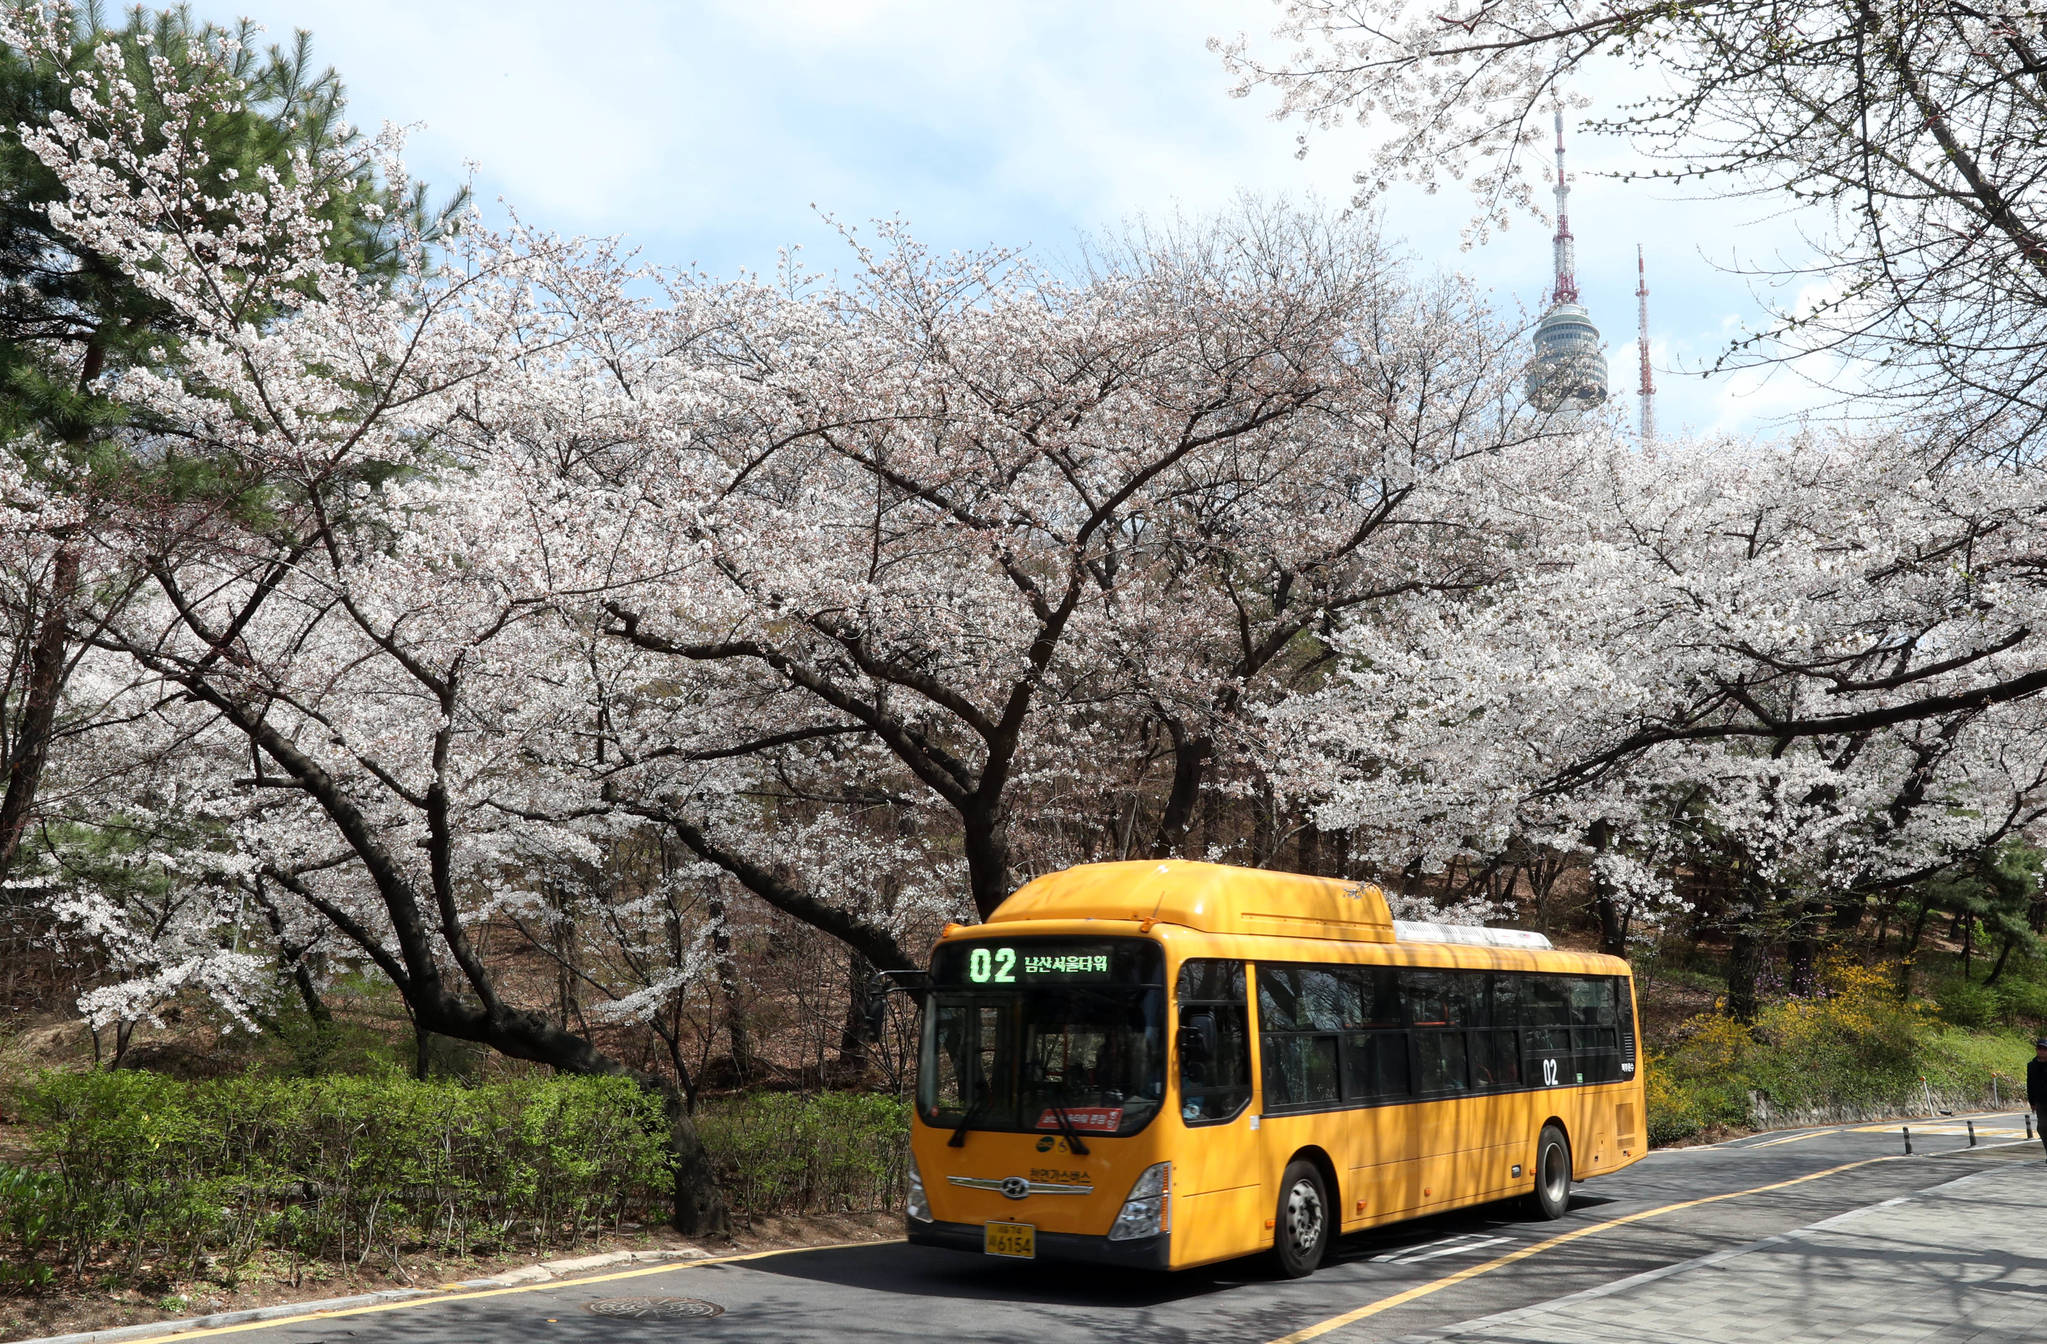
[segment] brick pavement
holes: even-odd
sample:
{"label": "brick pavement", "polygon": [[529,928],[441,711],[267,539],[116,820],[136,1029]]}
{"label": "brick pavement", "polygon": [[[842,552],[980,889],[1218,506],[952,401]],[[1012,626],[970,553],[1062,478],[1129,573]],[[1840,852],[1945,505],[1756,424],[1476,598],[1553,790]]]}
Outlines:
{"label": "brick pavement", "polygon": [[2047,1164],[2031,1144],[1993,1169],[1779,1236],[1530,1308],[1408,1338],[1418,1344],[1820,1344],[2039,1344],[2047,1339]]}

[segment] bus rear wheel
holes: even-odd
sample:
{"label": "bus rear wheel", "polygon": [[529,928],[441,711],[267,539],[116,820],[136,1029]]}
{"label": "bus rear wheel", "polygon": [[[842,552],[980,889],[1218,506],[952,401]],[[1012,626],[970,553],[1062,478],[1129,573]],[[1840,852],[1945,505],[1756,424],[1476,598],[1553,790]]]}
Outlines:
{"label": "bus rear wheel", "polygon": [[1571,1165],[1567,1138],[1561,1128],[1553,1124],[1544,1127],[1539,1138],[1536,1157],[1534,1187],[1530,1202],[1535,1212],[1544,1220],[1560,1219],[1568,1209],[1571,1183]]}
{"label": "bus rear wheel", "polygon": [[1274,1261],[1283,1277],[1296,1278],[1310,1275],[1322,1261],[1331,1235],[1330,1203],[1321,1172],[1313,1162],[1297,1160],[1289,1164],[1282,1177],[1275,1223]]}

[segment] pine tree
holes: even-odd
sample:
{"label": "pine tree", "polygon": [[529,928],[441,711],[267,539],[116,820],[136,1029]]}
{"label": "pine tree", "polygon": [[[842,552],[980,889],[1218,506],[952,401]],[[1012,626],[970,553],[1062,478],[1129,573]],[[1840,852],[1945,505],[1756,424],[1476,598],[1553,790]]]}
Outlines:
{"label": "pine tree", "polygon": [[[267,485],[182,458],[109,395],[123,370],[176,361],[181,330],[170,309],[131,279],[116,260],[81,247],[52,223],[49,209],[64,197],[58,179],[24,144],[21,127],[40,127],[67,107],[66,81],[113,54],[157,126],[173,113],[159,97],[161,71],[176,89],[238,84],[231,112],[201,112],[208,162],[196,171],[208,194],[222,196],[267,170],[294,181],[305,173],[325,174],[329,256],[374,277],[396,277],[395,225],[401,221],[430,234],[453,227],[467,192],[430,211],[423,185],[398,194],[357,157],[341,154],[358,136],[345,119],[346,91],[336,71],[316,66],[309,33],[259,54],[254,26],[245,20],[232,29],[196,22],[186,7],[153,11],[137,6],[113,27],[97,0],[53,16],[68,27],[68,58],[60,64],[0,44],[0,443],[35,474],[91,501],[145,492],[170,499],[206,494],[235,509],[253,506]],[[0,638],[0,893],[20,859],[75,646],[69,626],[80,578],[78,549],[65,545],[37,572],[22,576]],[[19,22],[36,23],[43,5],[5,0],[6,10]],[[0,896],[0,934],[22,912]],[[132,146],[145,154],[161,144]]]}

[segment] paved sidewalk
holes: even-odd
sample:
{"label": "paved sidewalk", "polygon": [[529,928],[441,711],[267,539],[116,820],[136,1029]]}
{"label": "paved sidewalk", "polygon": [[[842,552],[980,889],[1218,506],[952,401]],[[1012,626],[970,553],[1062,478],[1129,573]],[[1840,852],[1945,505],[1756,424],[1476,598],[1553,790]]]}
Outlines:
{"label": "paved sidewalk", "polygon": [[2015,1344],[2047,1340],[2047,1166],[2035,1144],[1997,1168],[1780,1236],[1541,1305],[1410,1338],[1473,1344],[1898,1344]]}

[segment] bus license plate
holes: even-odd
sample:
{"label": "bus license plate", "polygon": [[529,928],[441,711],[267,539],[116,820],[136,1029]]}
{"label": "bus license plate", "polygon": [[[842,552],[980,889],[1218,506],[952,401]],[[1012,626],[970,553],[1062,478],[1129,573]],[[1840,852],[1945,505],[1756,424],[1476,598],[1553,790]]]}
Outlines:
{"label": "bus license plate", "polygon": [[990,1222],[985,1225],[985,1254],[1016,1258],[1035,1258],[1035,1225],[1004,1222]]}

